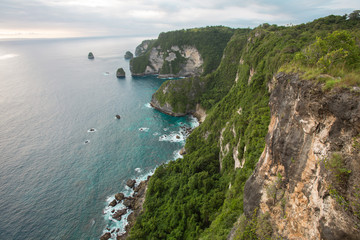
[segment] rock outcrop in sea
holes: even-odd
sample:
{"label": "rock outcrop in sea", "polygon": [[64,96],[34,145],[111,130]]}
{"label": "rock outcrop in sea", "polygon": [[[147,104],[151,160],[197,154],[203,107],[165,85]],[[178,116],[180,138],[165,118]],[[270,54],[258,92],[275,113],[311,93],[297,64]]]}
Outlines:
{"label": "rock outcrop in sea", "polygon": [[121,202],[126,208],[117,210],[118,211],[112,210],[112,218],[118,221],[120,221],[128,211],[132,211],[127,218],[128,223],[125,227],[125,233],[119,233],[120,229],[114,230],[107,229],[108,232],[104,233],[100,238],[100,240],[106,240],[112,237],[118,239],[126,239],[130,230],[135,223],[135,220],[140,214],[143,210],[143,204],[145,200],[145,196],[148,182],[150,178],[150,175],[146,180],[142,181],[135,187],[136,181],[133,179],[129,179],[126,185],[134,189],[134,193],[131,196],[127,197],[122,193],[116,193],[115,198],[112,202],[111,200],[110,206],[115,206]]}
{"label": "rock outcrop in sea", "polygon": [[92,52],[89,52],[88,57],[88,59],[94,59],[94,56]]}
{"label": "rock outcrop in sea", "polygon": [[125,78],[125,72],[123,68],[119,68],[116,73],[116,77],[119,78]]}

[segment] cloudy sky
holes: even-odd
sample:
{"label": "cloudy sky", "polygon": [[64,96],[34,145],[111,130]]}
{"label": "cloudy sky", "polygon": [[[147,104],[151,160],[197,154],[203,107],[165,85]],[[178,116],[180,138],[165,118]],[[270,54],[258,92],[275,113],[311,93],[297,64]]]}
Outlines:
{"label": "cloudy sky", "polygon": [[145,0],[0,0],[0,38],[49,37],[72,37],[95,36],[157,36],[160,32],[178,29],[216,25],[223,25],[233,27],[255,27],[262,23],[276,24],[280,25],[305,23],[317,18],[332,14],[343,15],[360,8],[360,0],[354,0],[254,0],[250,1],[240,0]]}

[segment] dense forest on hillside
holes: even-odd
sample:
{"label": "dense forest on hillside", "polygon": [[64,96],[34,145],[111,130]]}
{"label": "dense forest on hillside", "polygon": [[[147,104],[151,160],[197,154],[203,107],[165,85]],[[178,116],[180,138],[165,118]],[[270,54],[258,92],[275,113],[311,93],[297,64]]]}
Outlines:
{"label": "dense forest on hillside", "polygon": [[[187,139],[185,148],[187,153],[183,158],[158,167],[149,182],[143,214],[139,218],[130,233],[130,239],[226,239],[235,223],[243,213],[243,198],[244,184],[253,171],[265,145],[265,138],[270,120],[268,83],[279,70],[298,72],[313,81],[321,81],[325,83],[324,92],[336,86],[346,87],[350,85],[360,85],[359,71],[360,65],[360,21],[357,14],[348,16],[330,16],[305,24],[289,27],[263,24],[252,30],[241,29],[234,31],[226,29],[232,37],[225,48],[222,61],[216,71],[211,72],[211,68],[215,66],[220,59],[208,60],[205,67],[207,75],[195,80],[182,79],[175,83],[169,81],[164,84],[155,95],[162,103],[166,102],[171,103],[176,111],[185,110],[189,104],[193,106],[198,103],[207,110],[208,117]],[[160,34],[162,47],[169,47],[184,36],[183,44],[195,43],[201,50],[201,41],[209,38],[206,32],[194,39],[190,38],[192,30],[183,30],[170,34]],[[264,225],[259,226],[249,220],[249,224],[245,224],[236,235],[235,239],[256,239],[260,232],[266,240],[270,230]],[[207,59],[212,57],[211,45],[206,45],[203,50]],[[237,157],[243,166],[235,169],[233,149],[238,153]],[[184,99],[184,93],[195,88],[196,97]],[[170,84],[174,84],[173,90],[162,96],[162,89]],[[321,74],[326,77],[317,78]]]}

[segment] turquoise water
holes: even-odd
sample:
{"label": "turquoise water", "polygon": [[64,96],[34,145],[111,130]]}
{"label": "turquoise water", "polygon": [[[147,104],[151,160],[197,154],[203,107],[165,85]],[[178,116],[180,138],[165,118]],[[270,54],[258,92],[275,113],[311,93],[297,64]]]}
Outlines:
{"label": "turquoise water", "polygon": [[[122,56],[128,50],[133,51],[143,38],[95,38],[93,39],[0,41],[0,196],[0,239],[98,239],[106,228],[122,228],[124,223],[111,221],[106,206],[115,193],[123,191],[129,193],[124,184],[128,178],[143,178],[158,165],[178,157],[177,152],[184,144],[184,137],[179,126],[195,124],[193,119],[167,116],[151,108],[149,104],[152,95],[164,80],[153,77],[131,78],[128,63]],[[118,67],[123,67],[127,75],[126,79],[117,79],[115,74]],[[87,55],[90,50],[95,54],[95,60],[88,60]],[[122,115],[120,120],[115,119],[116,114]],[[88,132],[93,127],[96,131]]]}

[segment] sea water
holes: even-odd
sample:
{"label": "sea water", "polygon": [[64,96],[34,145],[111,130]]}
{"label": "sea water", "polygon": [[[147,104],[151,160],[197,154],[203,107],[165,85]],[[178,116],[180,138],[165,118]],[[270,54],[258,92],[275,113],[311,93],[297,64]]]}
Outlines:
{"label": "sea water", "polygon": [[[144,38],[90,38],[81,39],[24,40],[0,41],[0,215],[0,239],[98,239],[107,228],[120,228],[121,232],[127,221],[117,222],[112,219],[107,206],[117,192],[125,192],[128,196],[132,191],[125,186],[126,179],[133,178],[139,181],[152,173],[156,166],[179,157],[178,152],[184,144],[186,135],[181,126],[196,126],[196,120],[186,117],[177,118],[165,115],[152,108],[149,103],[152,95],[165,80],[154,77],[131,78],[129,68],[129,62],[123,58],[127,50],[133,51]],[[127,75],[125,79],[116,79],[116,69],[123,66]],[[90,61],[87,57],[89,51],[94,53],[95,59]],[[120,114],[121,119],[116,119],[115,114]]]}

